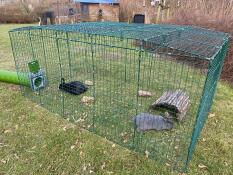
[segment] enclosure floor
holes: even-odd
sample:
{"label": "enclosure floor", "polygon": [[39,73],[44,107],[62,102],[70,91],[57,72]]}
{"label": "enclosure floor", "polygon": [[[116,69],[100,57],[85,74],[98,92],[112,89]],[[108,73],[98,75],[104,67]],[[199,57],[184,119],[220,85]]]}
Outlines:
{"label": "enclosure floor", "polygon": [[[195,120],[195,114],[197,109],[198,99],[199,94],[191,93],[192,89],[191,87],[195,81],[186,82],[186,86],[184,90],[190,95],[191,102],[191,106],[184,120],[180,123],[175,121],[172,131],[150,131],[143,133],[136,131],[132,118],[142,112],[164,115],[164,112],[150,109],[150,105],[161,96],[161,94],[167,90],[176,89],[183,89],[180,87],[176,87],[172,85],[171,77],[165,74],[165,78],[161,78],[158,74],[159,78],[150,82],[140,82],[140,89],[150,91],[153,96],[146,98],[137,96],[138,86],[135,74],[127,72],[128,77],[124,78],[124,72],[113,73],[113,72],[106,74],[106,69],[102,64],[98,67],[98,71],[93,80],[93,73],[86,71],[85,66],[72,69],[77,71],[71,77],[65,80],[68,81],[78,81],[85,82],[86,80],[93,81],[94,86],[90,86],[87,92],[77,96],[63,92],[58,89],[60,82],[59,78],[55,79],[50,79],[46,87],[39,92],[33,92],[29,89],[27,89],[25,95],[34,101],[40,104],[51,111],[59,114],[80,126],[123,146],[149,156],[151,158],[158,160],[159,162],[168,164],[174,167],[182,167],[186,158],[186,155],[190,141],[191,135],[193,128],[193,124]],[[84,96],[95,98],[94,103],[86,104],[82,103],[81,101]],[[144,70],[144,79],[148,79],[149,71]],[[195,78],[202,78],[201,74]],[[186,71],[191,68],[186,66]],[[167,80],[167,85],[163,82]],[[166,64],[160,64],[160,70],[162,65]],[[185,81],[183,78],[179,81]],[[171,62],[170,64],[175,64]]]}

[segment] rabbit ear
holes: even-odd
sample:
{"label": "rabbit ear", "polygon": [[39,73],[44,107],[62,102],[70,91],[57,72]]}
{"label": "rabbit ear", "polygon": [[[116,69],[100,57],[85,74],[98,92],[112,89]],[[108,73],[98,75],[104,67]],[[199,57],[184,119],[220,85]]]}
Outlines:
{"label": "rabbit ear", "polygon": [[62,76],[61,81],[61,83],[64,84],[65,82],[65,80]]}

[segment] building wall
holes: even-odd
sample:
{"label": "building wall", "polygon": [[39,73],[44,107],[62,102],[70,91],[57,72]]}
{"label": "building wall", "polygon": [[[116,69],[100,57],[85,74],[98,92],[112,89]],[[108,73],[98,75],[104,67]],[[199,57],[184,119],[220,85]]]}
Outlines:
{"label": "building wall", "polygon": [[147,23],[151,23],[147,21],[150,20],[155,14],[156,9],[154,8],[150,5],[151,1],[152,0],[120,0],[120,20],[123,21],[132,22],[135,14],[141,14],[145,15],[145,22]]}
{"label": "building wall", "polygon": [[[82,18],[82,21],[111,21],[118,22],[119,20],[119,5],[101,4],[88,4],[88,14],[86,14],[86,15],[81,12],[81,10],[80,10]],[[99,12],[100,8],[102,11],[102,17],[99,16]]]}
{"label": "building wall", "polygon": [[[155,23],[156,21],[157,16],[158,12],[158,3],[154,6],[151,5],[151,1],[153,0],[120,0],[120,20],[123,21],[132,22],[135,14],[141,14],[145,15],[145,23]],[[165,19],[167,16],[167,10],[161,10],[160,13],[160,21],[163,17]],[[170,7],[171,2],[176,1],[178,0],[165,0],[167,5],[169,5]]]}

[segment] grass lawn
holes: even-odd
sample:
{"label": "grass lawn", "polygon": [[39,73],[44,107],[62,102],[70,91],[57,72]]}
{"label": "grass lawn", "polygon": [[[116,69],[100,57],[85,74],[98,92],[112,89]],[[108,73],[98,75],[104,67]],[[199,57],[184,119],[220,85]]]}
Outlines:
{"label": "grass lawn", "polygon": [[[175,172],[171,172],[167,166],[161,167],[154,161],[146,158],[114,144],[100,137],[81,129],[69,122],[56,115],[51,113],[28,100],[22,97],[17,86],[1,83],[0,86],[0,133],[0,174],[83,174],[87,174],[91,173],[96,174],[178,174]],[[232,163],[233,149],[232,131],[233,127],[232,111],[233,105],[233,89],[221,82],[218,87],[215,103],[203,132],[190,166],[189,174],[231,174],[233,171]],[[19,27],[19,25],[0,25],[0,68],[9,69],[14,69],[14,64],[12,56],[7,32],[10,28]]]}

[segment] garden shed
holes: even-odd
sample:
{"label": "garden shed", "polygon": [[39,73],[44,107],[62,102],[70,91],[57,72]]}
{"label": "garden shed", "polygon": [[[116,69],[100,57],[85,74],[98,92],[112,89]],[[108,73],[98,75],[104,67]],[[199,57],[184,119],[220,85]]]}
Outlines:
{"label": "garden shed", "polygon": [[111,21],[118,22],[119,20],[119,4],[118,0],[74,0],[74,2],[78,3],[79,12],[80,12],[82,21]]}

